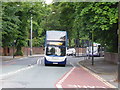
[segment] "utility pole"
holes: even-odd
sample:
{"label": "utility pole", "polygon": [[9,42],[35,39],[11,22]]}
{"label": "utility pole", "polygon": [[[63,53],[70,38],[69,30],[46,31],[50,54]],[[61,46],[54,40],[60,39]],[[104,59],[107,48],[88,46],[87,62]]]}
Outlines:
{"label": "utility pole", "polygon": [[93,44],[94,46],[94,30],[92,30],[92,65],[94,65],[94,54],[93,56],[94,49]]}
{"label": "utility pole", "polygon": [[90,54],[89,56],[90,52],[90,41],[89,39],[88,48],[88,59],[90,59]]}
{"label": "utility pole", "polygon": [[32,28],[33,30],[32,21],[32,13],[31,16],[31,26],[30,39],[30,55],[32,55]]}
{"label": "utility pole", "polygon": [[77,31],[78,37],[77,41],[78,53],[78,57],[79,55],[79,30]]}
{"label": "utility pole", "polygon": [[16,40],[14,40],[13,43],[13,58],[16,56],[14,55],[15,53],[15,46]]}
{"label": "utility pole", "polygon": [[[118,12],[119,12],[119,16],[118,17],[119,17],[119,19],[118,19],[118,24],[119,24],[119,26],[118,26],[118,81],[119,81],[119,85],[118,86],[120,85],[120,0],[118,5]],[[119,87],[118,87],[119,88]]]}

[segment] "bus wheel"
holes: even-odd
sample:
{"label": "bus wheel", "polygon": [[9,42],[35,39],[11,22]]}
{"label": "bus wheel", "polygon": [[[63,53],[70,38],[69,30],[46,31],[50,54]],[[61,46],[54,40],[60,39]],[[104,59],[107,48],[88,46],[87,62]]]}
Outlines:
{"label": "bus wheel", "polygon": [[45,64],[45,66],[48,66],[48,64]]}
{"label": "bus wheel", "polygon": [[65,64],[61,64],[60,66],[65,67]]}

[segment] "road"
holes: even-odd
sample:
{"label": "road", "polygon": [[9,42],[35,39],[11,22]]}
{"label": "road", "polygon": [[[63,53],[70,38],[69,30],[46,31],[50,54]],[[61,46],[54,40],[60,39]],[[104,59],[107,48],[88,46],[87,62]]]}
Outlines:
{"label": "road", "polygon": [[2,82],[0,87],[3,88],[115,88],[114,86],[106,82],[101,78],[88,70],[85,68],[79,65],[78,64],[79,61],[85,59],[82,57],[75,57],[69,56],[67,61],[67,65],[65,67],[55,66],[46,66],[44,65],[44,61],[43,56],[38,56],[34,57],[28,57],[15,60],[4,62],[2,62],[2,72],[0,75],[0,81]]}

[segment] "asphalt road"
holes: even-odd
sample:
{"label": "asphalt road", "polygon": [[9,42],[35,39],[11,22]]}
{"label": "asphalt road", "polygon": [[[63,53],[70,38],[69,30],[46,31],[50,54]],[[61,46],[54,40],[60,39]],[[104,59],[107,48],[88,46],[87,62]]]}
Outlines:
{"label": "asphalt road", "polygon": [[45,66],[44,64],[44,60],[43,56],[38,56],[34,57],[28,57],[14,60],[8,61],[6,61],[2,62],[2,72],[0,75],[0,88],[115,88],[114,86],[110,84],[106,81],[97,75],[91,72],[85,68],[79,65],[78,62],[85,59],[84,57],[78,57],[68,56],[67,59],[67,63],[65,67],[57,66]]}
{"label": "asphalt road", "polygon": [[65,67],[55,66],[45,66],[43,61],[43,56],[39,56],[35,57],[32,57],[19,59],[11,61],[3,62],[2,63],[2,77],[1,82],[2,80],[2,86],[0,87],[5,88],[55,88],[55,85],[58,80],[73,67],[78,67],[77,63],[79,63],[77,62],[83,59],[83,58],[72,58],[72,56],[69,56],[67,61],[67,65]]}
{"label": "asphalt road", "polygon": [[26,67],[31,65],[35,65],[36,64],[38,59],[44,57],[42,56],[37,56],[35,57],[24,57],[19,59],[7,61],[3,61],[2,64],[2,74],[8,73],[9,72],[18,70]]}

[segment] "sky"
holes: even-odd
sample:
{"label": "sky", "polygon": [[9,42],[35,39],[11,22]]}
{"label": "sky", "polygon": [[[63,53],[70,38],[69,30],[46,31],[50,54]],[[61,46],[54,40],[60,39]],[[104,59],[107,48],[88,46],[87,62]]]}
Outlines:
{"label": "sky", "polygon": [[46,2],[46,4],[51,4],[53,0],[45,0]]}

